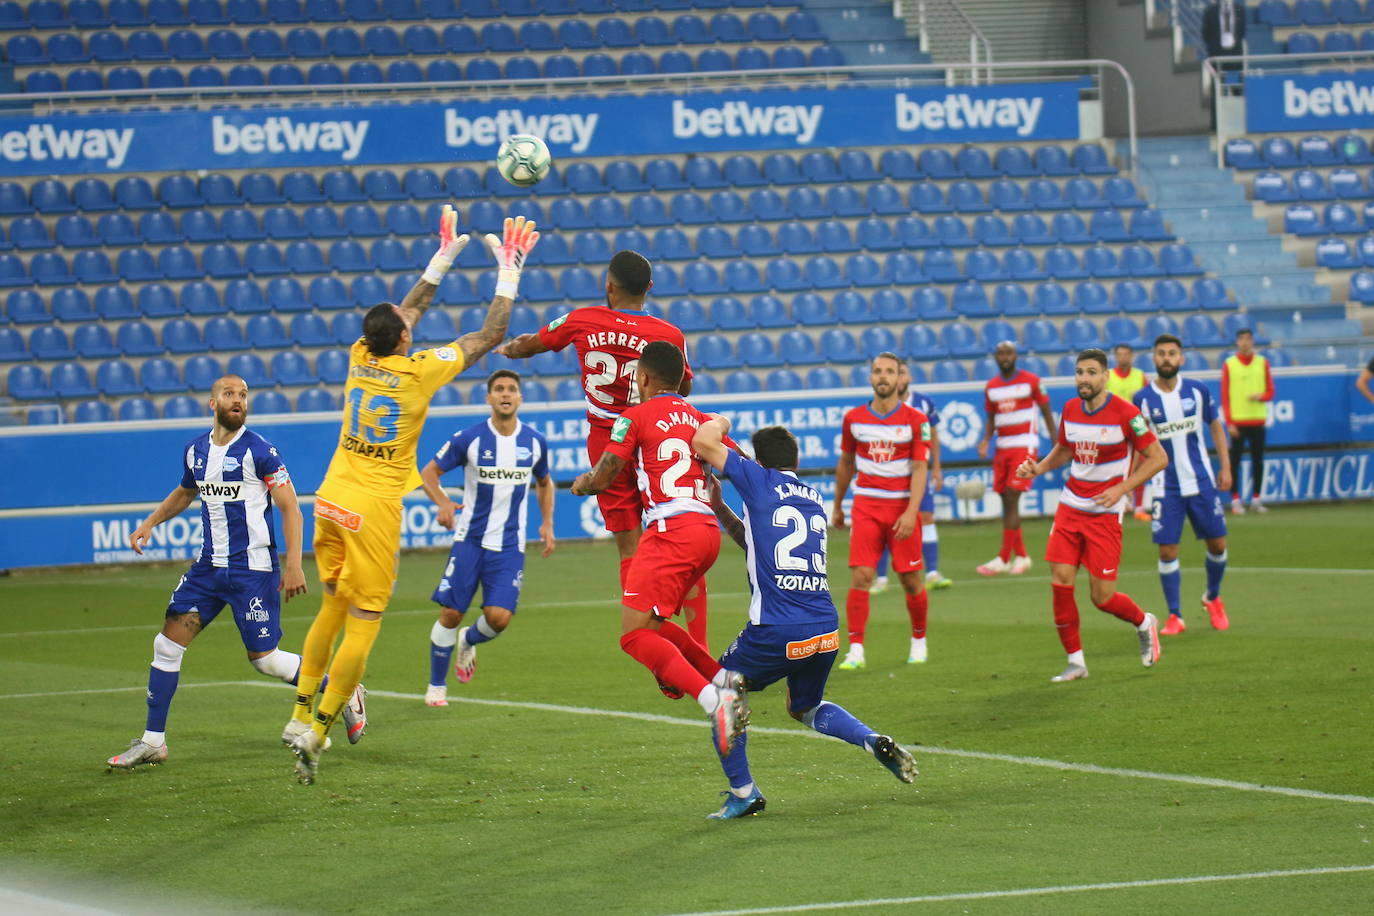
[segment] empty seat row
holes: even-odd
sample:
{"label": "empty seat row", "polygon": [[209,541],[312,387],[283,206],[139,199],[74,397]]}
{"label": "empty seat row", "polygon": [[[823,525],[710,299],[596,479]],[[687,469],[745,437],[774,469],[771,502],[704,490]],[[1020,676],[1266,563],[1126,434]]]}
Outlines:
{"label": "empty seat row", "polygon": [[1289,54],[1306,54],[1337,53],[1374,50],[1374,29],[1365,29],[1358,38],[1352,33],[1340,30],[1327,31],[1321,38],[1308,32],[1296,32],[1291,34],[1285,42],[1285,51]]}
{"label": "empty seat row", "polygon": [[693,56],[675,50],[656,56],[633,51],[618,58],[596,52],[578,60],[562,54],[545,58],[542,64],[524,55],[506,58],[504,67],[492,58],[476,57],[462,65],[450,59],[431,60],[423,69],[416,61],[396,61],[384,66],[368,61],[350,63],[346,68],[330,62],[317,62],[304,70],[293,63],[279,63],[265,70],[251,63],[222,68],[213,64],[198,64],[185,71],[170,65],[153,66],[146,76],[131,66],[117,66],[104,73],[85,66],[68,71],[65,80],[55,71],[43,69],[31,71],[24,78],[24,91],[35,94],[56,94],[66,92],[136,91],[142,89],[163,89],[279,85],[319,85],[440,82],[557,79],[596,77],[806,67],[832,67],[844,64],[843,55],[830,45],[818,45],[808,53],[794,46],[784,45],[771,52],[748,45],[732,55],[720,49],[707,49]]}
{"label": "empty seat row", "polygon": [[1363,6],[1359,0],[1298,0],[1296,4],[1277,0],[1264,0],[1259,5],[1257,15],[1259,22],[1278,28],[1293,27],[1302,25],[1319,26],[1338,24],[1356,24],[1374,21],[1374,0],[1364,0]]}
{"label": "empty seat row", "polygon": [[1354,269],[1364,267],[1374,267],[1374,235],[1365,235],[1354,245],[1345,239],[1337,238],[1326,238],[1317,243],[1316,258],[1318,266],[1334,269]]}
{"label": "empty seat row", "polygon": [[1353,133],[1339,136],[1335,141],[1315,135],[1302,138],[1296,146],[1289,138],[1281,136],[1267,138],[1260,145],[1248,138],[1237,138],[1227,141],[1224,149],[1225,163],[1234,168],[1247,170],[1271,168],[1285,169],[1309,166],[1368,165],[1374,162],[1365,138]]}
{"label": "empty seat row", "polygon": [[1346,204],[1337,202],[1328,204],[1320,211],[1308,204],[1292,204],[1286,208],[1284,218],[1284,231],[1302,236],[1360,234],[1374,230],[1374,202],[1368,202],[1359,210]]}
{"label": "empty seat row", "polygon": [[[0,30],[83,28],[199,25],[204,26],[321,23],[467,19],[544,16],[548,17],[658,11],[705,10],[729,7],[796,7],[797,0],[581,0],[222,0],[112,0],[72,0],[68,4],[53,0],[32,0],[26,4],[11,0],[0,0]],[[790,20],[801,28],[819,28],[808,13],[804,18]]]}
{"label": "empty seat row", "polygon": [[1371,171],[1371,180],[1368,185],[1358,172],[1350,168],[1336,168],[1326,176],[1310,169],[1304,168],[1292,173],[1291,179],[1280,172],[1269,170],[1257,174],[1252,181],[1252,187],[1255,198],[1269,203],[1281,203],[1300,200],[1306,201],[1359,200],[1374,197],[1374,171]]}

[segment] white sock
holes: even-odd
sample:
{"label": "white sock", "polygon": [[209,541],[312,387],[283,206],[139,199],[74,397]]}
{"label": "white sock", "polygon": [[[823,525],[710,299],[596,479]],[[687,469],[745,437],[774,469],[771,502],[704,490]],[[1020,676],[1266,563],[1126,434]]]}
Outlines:
{"label": "white sock", "polygon": [[720,693],[718,688],[713,684],[708,683],[696,697],[697,702],[707,714],[713,713],[719,704],[720,700]]}
{"label": "white sock", "polygon": [[266,675],[279,678],[284,682],[289,683],[295,680],[300,667],[301,659],[299,655],[276,649],[265,656],[250,660],[255,669]]}
{"label": "white sock", "polygon": [[727,669],[722,667],[712,679],[712,684],[718,688],[722,688],[726,686],[727,673]]}
{"label": "white sock", "polygon": [[730,787],[731,793],[736,797],[742,799],[747,798],[754,790],[754,784],[752,781],[745,786],[740,788]]}
{"label": "white sock", "polygon": [[141,739],[143,743],[153,747],[160,747],[165,745],[165,732],[161,732],[145,731]]}
{"label": "white sock", "polygon": [[849,654],[860,658],[864,658],[864,647],[862,643],[851,643],[849,650]]}
{"label": "white sock", "polygon": [[1146,617],[1136,629],[1140,632],[1146,632],[1149,630],[1150,620],[1150,616],[1148,613]]}
{"label": "white sock", "polygon": [[497,630],[488,623],[485,617],[480,617],[476,625],[478,631],[482,633],[488,640],[493,639],[500,635],[502,631]]}
{"label": "white sock", "polygon": [[432,644],[440,648],[451,648],[456,644],[458,636],[458,627],[450,628],[443,626],[441,622],[436,621],[433,626],[431,632],[431,640]]}
{"label": "white sock", "polygon": [[182,660],[187,648],[177,643],[163,634],[158,632],[154,640],[154,657],[151,666],[165,672],[180,672]]}
{"label": "white sock", "polygon": [[911,642],[913,646],[923,646],[926,641],[926,637],[912,637]]}
{"label": "white sock", "polygon": [[1086,667],[1084,652],[1079,650],[1068,654],[1068,664],[1075,665],[1082,667]]}

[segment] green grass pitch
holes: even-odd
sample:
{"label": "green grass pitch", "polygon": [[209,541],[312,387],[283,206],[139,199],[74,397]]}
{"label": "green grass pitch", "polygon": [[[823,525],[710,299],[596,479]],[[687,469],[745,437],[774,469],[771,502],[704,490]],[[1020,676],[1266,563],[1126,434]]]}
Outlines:
{"label": "green grass pitch", "polygon": [[[862,912],[1364,913],[1374,894],[1374,871],[1316,871],[1374,864],[1374,641],[1370,506],[1289,508],[1233,520],[1225,594],[1233,628],[1214,633],[1197,604],[1203,581],[1201,544],[1183,545],[1186,635],[1166,639],[1159,667],[1141,669],[1132,631],[1092,608],[1079,586],[1090,680],[1051,686],[1064,661],[1051,622],[1043,520],[1026,523],[1035,569],[1024,579],[981,580],[972,570],[997,548],[993,525],[942,525],[942,567],[958,584],[931,597],[930,663],[906,666],[907,616],[896,587],[874,598],[866,671],[833,673],[829,697],[914,749],[922,772],[916,786],[902,785],[857,748],[813,736],[785,715],[780,688],[753,695],[752,769],[769,805],[763,816],[726,824],[706,820],[725,784],[697,707],[661,698],[649,675],[619,651],[614,549],[607,543],[564,543],[549,561],[530,553],[523,605],[510,632],[480,650],[475,681],[450,685],[450,708],[424,707],[431,591],[444,563],[439,553],[408,555],[367,675],[372,723],[363,744],[350,748],[339,732],[313,787],[297,785],[279,736],[292,696],[251,670],[229,620],[210,627],[187,654],[169,725],[168,764],[108,775],[102,762],[141,733],[150,645],[179,570],[171,567],[24,573],[0,580],[0,712],[7,727],[0,753],[0,884],[95,899],[117,910],[530,913],[678,913],[879,901]],[[711,576],[711,647],[722,651],[745,619],[744,555],[728,542]],[[1121,588],[1162,616],[1149,527],[1129,521]],[[298,649],[318,600],[313,594],[287,605],[283,648]],[[831,583],[844,607],[846,539],[831,537]],[[1201,876],[1251,877],[1093,889],[1088,887]],[[1061,888],[1021,897],[994,894],[1034,888]]]}

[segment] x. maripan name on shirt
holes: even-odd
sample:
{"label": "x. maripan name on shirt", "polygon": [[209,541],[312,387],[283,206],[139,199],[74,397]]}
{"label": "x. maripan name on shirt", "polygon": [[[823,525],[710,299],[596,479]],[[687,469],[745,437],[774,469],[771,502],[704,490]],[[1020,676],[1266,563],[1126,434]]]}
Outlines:
{"label": "x. maripan name on shirt", "polygon": [[398,447],[372,444],[350,436],[344,436],[342,445],[345,451],[349,451],[364,457],[375,458],[383,460],[392,460]]}

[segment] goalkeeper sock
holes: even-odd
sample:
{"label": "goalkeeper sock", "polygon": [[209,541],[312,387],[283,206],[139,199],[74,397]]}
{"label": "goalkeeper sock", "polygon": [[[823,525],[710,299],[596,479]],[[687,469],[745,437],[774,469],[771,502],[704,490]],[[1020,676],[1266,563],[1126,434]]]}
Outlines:
{"label": "goalkeeper sock", "polygon": [[350,615],[346,618],[344,638],[331,664],[330,685],[322,697],[315,715],[313,726],[316,733],[322,738],[326,736],[336,717],[362,678],[370,652],[380,630],[380,618],[368,620]]}
{"label": "goalkeeper sock", "polygon": [[1206,589],[1206,596],[1209,601],[1219,597],[1222,580],[1226,571],[1228,552],[1224,550],[1218,555],[1213,555],[1208,551],[1205,562],[1207,582]]}
{"label": "goalkeeper sock", "polygon": [[431,663],[430,686],[446,686],[447,674],[456,642],[458,629],[445,627],[437,620],[432,627],[430,659]]}
{"label": "goalkeeper sock", "polygon": [[297,687],[293,718],[302,722],[312,722],[314,696],[320,691],[334,643],[348,616],[348,599],[338,593],[330,594],[327,590],[321,596],[321,607],[307,634],[301,653],[301,664],[297,679]]}
{"label": "goalkeeper sock", "polygon": [[1180,605],[1181,580],[1180,563],[1178,558],[1171,561],[1158,560],[1158,570],[1166,604],[1171,615],[1181,616]]}

